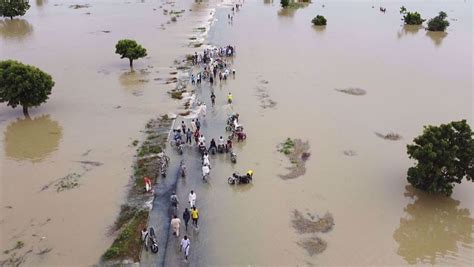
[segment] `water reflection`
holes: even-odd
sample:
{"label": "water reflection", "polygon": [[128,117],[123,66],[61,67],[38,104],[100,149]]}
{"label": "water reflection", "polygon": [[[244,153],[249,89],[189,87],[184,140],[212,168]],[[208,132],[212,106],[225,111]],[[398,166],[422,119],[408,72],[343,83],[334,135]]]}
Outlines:
{"label": "water reflection", "polygon": [[448,34],[445,32],[439,32],[427,31],[426,35],[431,38],[431,39],[437,47],[441,45],[443,40]]}
{"label": "water reflection", "polygon": [[282,8],[278,11],[278,15],[280,16],[287,17],[293,17],[296,12],[297,9],[293,8]]}
{"label": "water reflection", "polygon": [[320,26],[312,25],[313,29],[318,33],[324,33],[324,32],[326,28],[325,24],[324,26]]}
{"label": "water reflection", "polygon": [[58,122],[51,119],[49,115],[45,115],[32,119],[19,119],[7,126],[4,136],[6,156],[18,160],[29,160],[33,162],[37,162],[42,160],[51,153],[57,150],[60,141],[62,137],[62,129]]}
{"label": "water reflection", "polygon": [[273,3],[273,0],[264,0],[264,4],[269,4]]}
{"label": "water reflection", "polygon": [[400,224],[393,234],[394,239],[399,245],[397,253],[405,259],[409,264],[426,263],[434,265],[440,259],[448,255],[456,257],[459,246],[471,245],[474,241],[472,235],[474,228],[474,219],[471,218],[469,210],[464,208],[459,208],[460,202],[451,198],[440,196],[429,195],[415,190],[411,186],[407,186],[405,196],[415,199],[414,203],[408,204],[404,209],[406,216],[400,219]]}
{"label": "water reflection", "polygon": [[0,21],[0,36],[5,39],[8,40],[22,40],[29,36],[33,33],[33,27],[27,20],[21,19],[5,19]]}
{"label": "water reflection", "polygon": [[47,3],[47,0],[36,0],[36,6],[41,7],[43,6],[43,4]]}
{"label": "water reflection", "polygon": [[404,25],[397,33],[397,35],[398,39],[399,39],[405,36],[409,35],[413,35],[417,33],[418,33],[419,30],[423,28],[422,27],[421,25]]}
{"label": "water reflection", "polygon": [[138,71],[132,70],[131,71],[122,73],[119,77],[120,84],[126,89],[138,89],[143,88],[145,83],[149,82],[148,78],[146,76],[146,72],[142,71]]}

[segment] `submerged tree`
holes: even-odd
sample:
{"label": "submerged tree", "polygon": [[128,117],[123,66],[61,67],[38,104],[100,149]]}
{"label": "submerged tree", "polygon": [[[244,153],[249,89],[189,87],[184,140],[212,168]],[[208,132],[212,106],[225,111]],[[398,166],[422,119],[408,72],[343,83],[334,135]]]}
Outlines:
{"label": "submerged tree", "polygon": [[289,6],[290,1],[288,0],[281,0],[280,3],[282,8],[285,8]]}
{"label": "submerged tree", "polygon": [[400,14],[404,15],[403,16],[403,19],[406,25],[421,25],[425,20],[426,19],[422,19],[420,14],[417,12],[408,12],[406,8],[403,5],[400,9]]}
{"label": "submerged tree", "polygon": [[11,19],[16,16],[23,16],[30,7],[29,2],[26,0],[0,0],[0,16],[7,17]]}
{"label": "submerged tree", "polygon": [[447,15],[445,12],[441,11],[440,13],[439,11],[439,15],[433,18],[428,21],[428,30],[431,31],[445,31],[448,26],[450,25],[449,21],[447,21]]}
{"label": "submerged tree", "polygon": [[474,175],[474,144],[473,133],[466,120],[462,120],[436,126],[425,126],[423,134],[415,138],[413,145],[407,145],[407,152],[410,158],[417,160],[416,166],[409,168],[407,181],[416,188],[432,193],[443,193],[448,196],[452,194],[455,183],[460,183],[465,178],[469,181],[473,181]]}
{"label": "submerged tree", "polygon": [[7,105],[15,108],[20,104],[23,108],[23,112],[26,117],[29,117],[28,108],[38,106],[47,101],[51,92],[54,82],[51,76],[38,68],[15,61],[12,60],[0,61],[0,102],[7,102]]}
{"label": "submerged tree", "polygon": [[426,20],[420,17],[422,16],[417,12],[406,12],[408,13],[404,14],[403,19],[406,25],[420,25]]}
{"label": "submerged tree", "polygon": [[327,25],[327,21],[325,17],[320,15],[317,15],[316,17],[312,19],[312,23],[316,26],[323,26]]}
{"label": "submerged tree", "polygon": [[132,69],[133,65],[133,60],[141,58],[147,56],[147,52],[145,48],[138,44],[135,40],[123,39],[124,40],[119,40],[117,44],[116,45],[116,49],[115,53],[121,55],[121,58],[128,58],[129,60],[130,66]]}

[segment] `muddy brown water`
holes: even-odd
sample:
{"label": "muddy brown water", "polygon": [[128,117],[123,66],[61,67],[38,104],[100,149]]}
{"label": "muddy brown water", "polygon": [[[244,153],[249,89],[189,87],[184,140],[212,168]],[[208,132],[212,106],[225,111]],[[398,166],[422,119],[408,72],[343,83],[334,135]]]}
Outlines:
{"label": "muddy brown water", "polygon": [[[197,182],[187,183],[197,191],[201,214],[199,235],[192,239],[191,257],[200,265],[393,265],[424,264],[465,266],[473,264],[474,184],[457,185],[451,198],[430,197],[406,187],[406,169],[413,164],[406,156],[406,144],[421,132],[423,125],[466,119],[473,125],[472,45],[472,2],[391,2],[382,4],[388,11],[383,15],[372,2],[354,2],[316,3],[283,15],[276,1],[246,1],[242,10],[235,15],[233,24],[227,24],[228,7],[219,8],[208,42],[219,45],[235,44],[238,52],[234,61],[237,77],[216,88],[217,104],[214,115],[221,118],[231,111],[223,101],[230,90],[234,96],[233,109],[240,113],[248,138],[245,143],[237,146],[238,164],[230,166],[221,158],[213,159],[210,187]],[[113,220],[125,195],[134,148],[130,146],[147,120],[157,114],[173,110],[176,104],[165,95],[168,87],[153,78],[168,79],[174,58],[192,51],[186,45],[195,28],[206,23],[210,6],[185,2],[178,5],[197,12],[188,12],[175,24],[165,24],[168,19],[159,8],[164,2],[91,1],[89,8],[72,9],[58,1],[41,1],[41,8],[33,6],[26,16],[11,25],[0,24],[0,58],[13,58],[39,67],[52,74],[56,81],[54,92],[47,104],[31,111],[33,122],[23,122],[21,112],[0,105],[0,123],[4,140],[0,143],[1,181],[1,250],[13,247],[18,239],[37,252],[50,246],[54,250],[42,256],[30,254],[27,259],[28,265],[89,265],[95,263],[112,239],[105,234]],[[297,244],[312,237],[300,234],[291,226],[292,213],[294,209],[322,216],[330,211],[335,224],[330,232],[317,235],[328,244],[323,253],[311,256]],[[311,148],[305,175],[291,181],[279,178],[289,165],[287,158],[277,152],[276,146],[288,137],[308,140]],[[453,19],[446,35],[428,34],[424,30],[402,27],[398,10],[402,4],[428,18],[443,10]],[[130,74],[127,62],[113,53],[115,42],[122,37],[136,38],[148,49],[150,57],[135,62],[136,73]],[[38,192],[48,182],[84,168],[76,161],[98,161],[104,165],[94,167],[82,177],[78,188],[65,192]],[[242,171],[254,169],[254,183],[248,186],[228,186],[226,179],[235,170]],[[313,28],[309,22],[318,13],[329,19],[326,28]],[[355,96],[338,92],[333,89],[350,87],[365,89],[366,95]],[[262,108],[258,88],[277,104],[271,108]],[[380,139],[373,132],[400,134],[404,139],[394,141]],[[213,129],[208,134],[214,136],[223,133],[223,129]],[[343,155],[348,150],[355,152],[353,158]]]}

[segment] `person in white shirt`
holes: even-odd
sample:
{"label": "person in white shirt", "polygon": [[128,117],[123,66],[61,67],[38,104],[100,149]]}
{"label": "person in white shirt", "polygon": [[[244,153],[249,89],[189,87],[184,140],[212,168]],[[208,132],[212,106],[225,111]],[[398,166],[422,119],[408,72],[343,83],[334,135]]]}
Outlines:
{"label": "person in white shirt", "polygon": [[183,239],[181,241],[180,251],[184,251],[184,255],[186,260],[188,260],[189,251],[190,245],[190,241],[186,235],[185,235]]}
{"label": "person in white shirt", "polygon": [[200,142],[198,143],[203,143],[205,146],[205,137],[202,135],[201,135],[198,140]]}
{"label": "person in white shirt", "polygon": [[188,197],[189,202],[190,206],[191,207],[195,206],[196,200],[197,197],[195,192],[192,190],[191,190]]}
{"label": "person in white shirt", "polygon": [[201,108],[201,113],[203,117],[206,117],[207,112],[207,108],[206,104],[203,104]]}
{"label": "person in white shirt", "polygon": [[179,230],[181,222],[179,218],[175,215],[174,214],[174,218],[171,220],[172,232],[173,230],[173,235],[179,236]]}
{"label": "person in white shirt", "polygon": [[210,172],[210,169],[208,165],[203,165],[202,168],[203,179],[204,181],[209,174]]}

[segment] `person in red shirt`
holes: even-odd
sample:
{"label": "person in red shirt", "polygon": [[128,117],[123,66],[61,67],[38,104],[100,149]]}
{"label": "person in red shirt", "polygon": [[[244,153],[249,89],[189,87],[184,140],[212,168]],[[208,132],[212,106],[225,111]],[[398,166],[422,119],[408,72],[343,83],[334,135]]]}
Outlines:
{"label": "person in red shirt", "polygon": [[148,192],[151,190],[151,180],[146,176],[144,177],[145,191]]}

